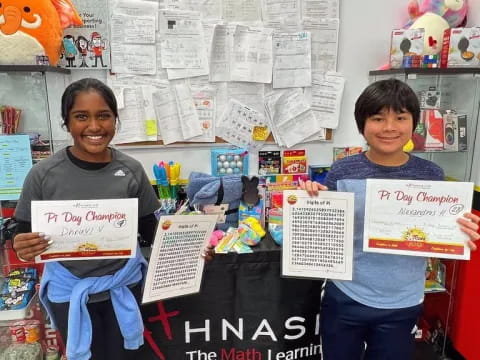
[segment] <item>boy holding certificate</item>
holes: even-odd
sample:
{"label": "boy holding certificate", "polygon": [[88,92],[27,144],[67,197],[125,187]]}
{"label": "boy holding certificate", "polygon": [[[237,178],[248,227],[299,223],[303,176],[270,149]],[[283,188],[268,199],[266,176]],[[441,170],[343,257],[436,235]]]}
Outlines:
{"label": "boy holding certificate", "polygon": [[[360,360],[364,351],[366,360],[380,359],[399,360],[411,359],[413,355],[415,324],[421,312],[424,294],[426,259],[422,257],[404,256],[363,252],[363,238],[366,178],[389,179],[444,180],[443,170],[433,163],[404,152],[403,147],[411,137],[420,117],[420,107],[416,94],[407,84],[395,79],[387,79],[370,84],[357,99],[355,106],[355,117],[358,129],[370,147],[367,151],[335,162],[327,176],[326,186],[310,181],[301,184],[301,188],[306,190],[311,195],[317,195],[320,189],[355,193],[354,268],[352,281],[328,281],[322,301],[321,316],[321,331],[324,360]],[[470,238],[468,245],[473,250],[477,249],[474,243],[480,236],[477,232],[480,218],[467,212],[463,218],[458,219],[459,226]]]}

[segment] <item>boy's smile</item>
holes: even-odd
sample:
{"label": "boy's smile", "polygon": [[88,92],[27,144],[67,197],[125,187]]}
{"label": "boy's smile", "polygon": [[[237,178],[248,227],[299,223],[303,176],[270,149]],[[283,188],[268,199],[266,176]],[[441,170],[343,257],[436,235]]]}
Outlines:
{"label": "boy's smile", "polygon": [[397,166],[405,163],[408,159],[408,155],[403,152],[403,147],[411,137],[413,132],[413,119],[411,114],[407,111],[398,113],[389,108],[384,108],[377,114],[371,116],[366,119],[363,135],[369,146],[367,153],[367,157],[372,161],[380,165]]}

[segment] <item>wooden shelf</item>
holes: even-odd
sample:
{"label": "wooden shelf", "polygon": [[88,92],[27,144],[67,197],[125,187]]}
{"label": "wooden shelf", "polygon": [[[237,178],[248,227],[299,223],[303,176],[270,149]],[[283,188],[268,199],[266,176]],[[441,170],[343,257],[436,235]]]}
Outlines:
{"label": "wooden shelf", "polygon": [[[135,142],[119,144],[116,144],[116,146],[135,146],[158,145],[164,145],[162,140],[157,141],[149,141]],[[199,144],[203,145],[209,144],[209,143],[205,142],[177,142],[170,145],[182,145],[180,144],[189,145]],[[220,137],[216,137],[214,142],[210,143],[211,144],[230,144]],[[332,129],[326,129],[326,141],[332,140],[332,136],[333,132]],[[275,142],[272,134],[270,134],[266,141],[266,144],[275,144]]]}
{"label": "wooden shelf", "polygon": [[53,72],[66,74],[70,74],[70,70],[58,67],[49,66],[43,65],[0,65],[0,72],[40,72],[44,73],[47,72]]}

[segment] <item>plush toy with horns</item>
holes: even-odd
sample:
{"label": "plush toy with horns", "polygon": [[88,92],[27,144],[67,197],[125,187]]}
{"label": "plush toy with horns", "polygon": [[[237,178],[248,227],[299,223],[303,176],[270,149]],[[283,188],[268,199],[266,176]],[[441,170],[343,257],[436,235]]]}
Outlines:
{"label": "plush toy with horns", "polygon": [[37,0],[33,1],[23,0],[0,0],[0,64],[17,65],[36,64],[35,57],[39,55],[47,55],[51,65],[56,65],[59,60],[62,44],[63,29],[73,25],[78,26],[83,25],[82,21],[70,0]]}

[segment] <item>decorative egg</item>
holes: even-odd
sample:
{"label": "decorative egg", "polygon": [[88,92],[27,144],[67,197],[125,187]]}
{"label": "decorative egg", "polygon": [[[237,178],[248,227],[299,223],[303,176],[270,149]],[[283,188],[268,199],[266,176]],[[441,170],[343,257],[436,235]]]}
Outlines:
{"label": "decorative egg", "polygon": [[223,162],[219,161],[218,163],[217,161],[217,168],[222,168],[223,166]]}
{"label": "decorative egg", "polygon": [[219,171],[220,174],[225,174],[226,172],[225,168],[220,168]]}
{"label": "decorative egg", "polygon": [[226,159],[229,161],[232,161],[233,159],[233,155],[227,155]]}
{"label": "decorative egg", "polygon": [[240,159],[240,155],[235,155],[233,159],[236,161],[239,161]]}
{"label": "decorative egg", "polygon": [[230,164],[228,161],[224,161],[223,163],[223,167],[225,168],[229,168]]}
{"label": "decorative egg", "polygon": [[226,155],[221,155],[218,157],[221,162],[222,160],[222,162],[226,160]]}
{"label": "decorative egg", "polygon": [[243,166],[243,162],[241,161],[237,161],[236,165],[238,168],[242,168]]}
{"label": "decorative egg", "polygon": [[237,167],[236,166],[233,170],[234,173],[236,174],[240,173],[240,169]]}
{"label": "decorative egg", "polygon": [[233,173],[233,169],[231,168],[227,168],[226,171],[227,174],[232,174]]}
{"label": "decorative egg", "polygon": [[237,163],[235,161],[231,161],[230,163],[230,167],[233,168],[235,168]]}

